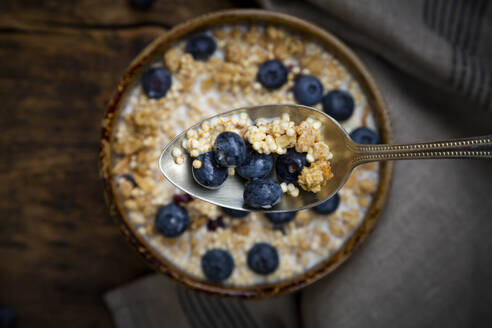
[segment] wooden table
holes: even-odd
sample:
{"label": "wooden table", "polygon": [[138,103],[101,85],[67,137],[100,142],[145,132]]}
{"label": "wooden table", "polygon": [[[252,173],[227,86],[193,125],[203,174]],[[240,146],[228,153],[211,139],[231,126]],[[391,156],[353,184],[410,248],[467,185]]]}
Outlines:
{"label": "wooden table", "polygon": [[2,0],[0,4],[0,135],[0,302],[14,307],[19,313],[21,327],[111,327],[110,317],[102,302],[101,294],[150,271],[146,265],[120,235],[117,225],[108,215],[98,174],[99,131],[106,104],[126,66],[149,42],[175,24],[204,13],[236,6],[253,6],[248,1],[218,0],[158,0],[150,11],[135,11],[123,0],[35,1],[18,1]]}

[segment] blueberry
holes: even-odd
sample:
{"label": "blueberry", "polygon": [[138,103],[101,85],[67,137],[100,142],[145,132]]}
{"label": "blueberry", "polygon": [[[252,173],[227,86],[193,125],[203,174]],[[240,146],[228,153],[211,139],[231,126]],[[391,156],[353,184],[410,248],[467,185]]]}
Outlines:
{"label": "blueberry", "polygon": [[192,168],[192,173],[194,178],[197,183],[206,188],[212,189],[216,189],[223,184],[226,179],[228,175],[228,169],[219,165],[215,160],[215,156],[213,151],[208,151],[208,152],[201,154],[196,159],[202,162],[200,169]]}
{"label": "blueberry", "polygon": [[320,214],[330,214],[336,211],[339,205],[340,201],[340,197],[338,193],[333,196],[327,200],[320,204],[314,207],[313,208],[314,211]]}
{"label": "blueberry", "polygon": [[222,216],[220,216],[216,219],[209,219],[207,222],[207,230],[210,231],[215,231],[219,228],[225,229],[225,227],[226,227]]}
{"label": "blueberry", "polygon": [[215,157],[217,161],[221,166],[228,167],[235,167],[240,165],[244,163],[246,159],[247,150],[246,145],[244,141],[240,135],[236,133],[227,131],[219,134],[216,139],[214,145],[214,149]]}
{"label": "blueberry", "polygon": [[221,207],[221,210],[227,215],[234,218],[242,218],[248,215],[249,213],[249,211],[238,210],[224,207]]}
{"label": "blueberry", "polygon": [[324,95],[321,101],[323,109],[325,113],[331,116],[338,121],[346,121],[353,114],[354,108],[354,100],[350,93],[346,91],[342,90],[333,90]]}
{"label": "blueberry", "polygon": [[364,127],[360,127],[355,129],[350,133],[350,136],[354,142],[361,144],[377,144],[380,142],[379,137],[376,132],[371,129]]}
{"label": "blueberry", "polygon": [[266,213],[265,215],[269,221],[275,225],[280,225],[285,224],[291,221],[296,217],[297,213],[297,211],[292,211],[294,212],[290,212],[270,213]]}
{"label": "blueberry", "polygon": [[143,90],[148,97],[156,99],[164,97],[166,95],[172,84],[171,75],[168,69],[163,67],[152,67],[145,71],[142,75],[141,81]]}
{"label": "blueberry", "polygon": [[270,208],[277,204],[282,198],[282,190],[279,183],[269,178],[259,178],[255,179],[251,182],[245,187],[243,196],[245,204],[250,207],[255,208]]}
{"label": "blueberry", "polygon": [[272,273],[278,268],[279,262],[279,258],[277,250],[272,246],[266,243],[257,243],[248,251],[247,258],[247,262],[250,269],[256,273],[263,275],[267,275]]}
{"label": "blueberry", "polygon": [[186,48],[186,52],[191,54],[195,60],[207,60],[215,51],[217,47],[215,40],[211,36],[204,34],[200,34],[192,37],[187,41]]}
{"label": "blueberry", "polygon": [[135,9],[140,10],[144,10],[148,9],[152,6],[155,1],[156,0],[130,0],[129,2],[131,6]]}
{"label": "blueberry", "polygon": [[294,85],[294,96],[297,102],[303,105],[310,106],[317,104],[321,100],[323,92],[323,87],[319,79],[314,76],[308,75],[304,75],[297,78]]}
{"label": "blueberry", "polygon": [[286,83],[288,74],[287,69],[281,61],[277,60],[268,60],[260,66],[258,71],[257,78],[261,85],[267,89],[272,90],[279,88]]}
{"label": "blueberry", "polygon": [[173,196],[173,202],[179,204],[183,203],[184,204],[188,203],[192,201],[193,201],[193,197],[188,194],[184,193],[182,194],[177,194]]}
{"label": "blueberry", "polygon": [[213,249],[207,251],[201,260],[201,264],[202,270],[207,279],[214,282],[221,282],[228,278],[232,274],[234,267],[234,262],[233,258],[229,252],[225,250],[221,249]]}
{"label": "blueberry", "polygon": [[186,209],[179,205],[172,203],[160,208],[157,213],[155,222],[157,231],[161,233],[165,236],[170,238],[179,236],[186,230],[189,224],[189,217]]}
{"label": "blueberry", "polygon": [[238,175],[246,179],[249,179],[265,177],[269,175],[273,168],[274,159],[272,154],[261,154],[251,149],[250,149],[247,154],[245,162],[241,165],[236,168],[236,171]]}
{"label": "blueberry", "polygon": [[297,180],[299,175],[304,167],[305,166],[310,166],[306,159],[306,153],[301,153],[297,152],[292,148],[290,148],[287,153],[278,157],[276,163],[276,170],[278,178],[282,181],[288,183],[292,183],[297,184]]}

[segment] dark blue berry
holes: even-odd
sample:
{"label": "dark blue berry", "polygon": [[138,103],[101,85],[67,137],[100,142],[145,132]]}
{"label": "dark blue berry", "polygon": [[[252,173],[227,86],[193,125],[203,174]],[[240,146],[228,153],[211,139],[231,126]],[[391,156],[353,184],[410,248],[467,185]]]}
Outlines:
{"label": "dark blue berry", "polygon": [[217,47],[215,40],[211,36],[204,34],[200,34],[192,37],[187,41],[186,48],[186,52],[191,54],[195,60],[207,60],[215,51]]}
{"label": "dark blue berry", "polygon": [[216,139],[214,145],[214,149],[215,157],[217,161],[221,166],[228,167],[235,167],[240,165],[244,163],[246,159],[247,150],[246,145],[244,141],[241,136],[236,133],[227,131],[219,134]]}
{"label": "dark blue berry", "polygon": [[294,96],[297,102],[302,105],[311,106],[319,103],[322,97],[323,91],[323,87],[319,79],[314,76],[308,75],[304,75],[297,78],[294,85]]}
{"label": "dark blue berry", "polygon": [[179,204],[183,204],[188,203],[192,201],[193,201],[193,197],[192,197],[188,194],[185,193],[181,194],[177,194],[173,196],[173,202]]}
{"label": "dark blue berry", "polygon": [[277,89],[286,83],[288,73],[287,69],[281,61],[277,60],[268,60],[262,64],[259,68],[257,76],[258,80],[264,88],[271,90]]}
{"label": "dark blue berry", "polygon": [[220,187],[225,181],[228,176],[228,169],[220,165],[216,162],[214,152],[209,150],[208,152],[201,154],[196,159],[202,162],[200,169],[192,168],[192,173],[194,178],[197,183],[206,188],[212,189],[216,189]]}
{"label": "dark blue berry", "polygon": [[342,90],[333,90],[324,95],[321,101],[323,109],[325,113],[329,115],[338,121],[343,122],[350,118],[353,113],[355,104],[353,98],[349,92]]}
{"label": "dark blue berry", "polygon": [[189,217],[186,209],[179,205],[172,203],[160,208],[156,215],[156,222],[155,222],[157,231],[158,231],[165,236],[170,238],[179,236],[186,230],[189,224]]}
{"label": "dark blue berry", "polygon": [[156,0],[130,0],[129,2],[131,6],[135,9],[140,10],[144,10],[148,9],[152,6],[155,1]]}
{"label": "dark blue berry", "polygon": [[306,159],[306,153],[300,153],[296,151],[292,148],[290,148],[287,153],[278,157],[276,163],[276,172],[279,180],[284,182],[289,183],[297,184],[298,177],[302,170],[306,166],[310,166]]}
{"label": "dark blue berry", "polygon": [[171,75],[168,69],[163,67],[152,67],[145,71],[142,75],[141,81],[143,90],[148,97],[156,99],[164,97],[167,93],[171,86],[172,82]]}
{"label": "dark blue berry", "polygon": [[236,171],[241,178],[249,179],[265,177],[269,175],[273,168],[274,159],[272,154],[261,154],[251,149],[249,149],[246,157],[246,161],[241,165],[236,168]]}
{"label": "dark blue berry", "polygon": [[269,221],[275,225],[280,225],[285,224],[291,221],[296,217],[297,213],[297,211],[292,211],[294,212],[290,212],[270,213],[266,213],[265,215]]}
{"label": "dark blue berry", "polygon": [[252,208],[270,208],[277,204],[282,198],[282,190],[279,183],[269,178],[259,178],[253,180],[245,187],[243,197],[246,205]]}
{"label": "dark blue berry", "polygon": [[278,268],[279,264],[279,258],[277,250],[272,246],[266,243],[257,243],[248,251],[247,258],[247,262],[250,269],[256,273],[263,275],[267,275],[272,273]]}
{"label": "dark blue berry", "polygon": [[227,215],[234,218],[242,218],[248,215],[249,213],[249,211],[238,210],[224,207],[221,207],[221,210]]}
{"label": "dark blue berry", "polygon": [[225,250],[221,249],[213,249],[206,252],[201,261],[202,270],[207,279],[214,282],[221,282],[228,278],[232,274],[234,267],[234,262],[233,258],[229,252]]}
{"label": "dark blue berry", "polygon": [[214,231],[218,229],[219,228],[225,228],[225,224],[222,216],[220,216],[216,219],[209,219],[207,222],[207,230],[210,231]]}
{"label": "dark blue berry", "polygon": [[350,134],[350,136],[354,142],[361,144],[377,144],[380,142],[379,137],[377,133],[371,129],[364,127],[360,127],[353,130]]}
{"label": "dark blue berry", "polygon": [[330,214],[336,211],[339,205],[340,201],[340,197],[338,193],[333,196],[327,200],[320,204],[314,207],[313,208],[314,211],[320,214]]}

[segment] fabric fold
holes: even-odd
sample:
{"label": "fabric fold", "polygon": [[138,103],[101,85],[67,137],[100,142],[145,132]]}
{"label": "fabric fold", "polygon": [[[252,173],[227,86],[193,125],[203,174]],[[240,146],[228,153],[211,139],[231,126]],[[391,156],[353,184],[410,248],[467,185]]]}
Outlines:
{"label": "fabric fold", "polygon": [[159,274],[151,274],[127,285],[119,287],[105,294],[103,298],[118,328],[148,328],[160,327],[220,328],[293,328],[298,327],[298,311],[294,294],[261,300],[244,301],[240,299],[218,297],[198,292],[182,286]]}
{"label": "fabric fold", "polygon": [[492,74],[491,63],[492,45],[490,41],[491,33],[492,11],[487,0],[468,1],[464,0],[367,1],[349,0],[316,0],[304,1],[258,0],[266,8],[301,17],[324,28],[345,40],[370,51],[383,58],[402,71],[434,86],[458,94],[464,103],[492,112]]}

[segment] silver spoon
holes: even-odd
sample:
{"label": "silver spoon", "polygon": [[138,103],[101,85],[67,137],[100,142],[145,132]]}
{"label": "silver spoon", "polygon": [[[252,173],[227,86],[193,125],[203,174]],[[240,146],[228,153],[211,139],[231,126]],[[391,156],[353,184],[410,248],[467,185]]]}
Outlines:
{"label": "silver spoon", "polygon": [[[369,162],[387,160],[418,159],[474,158],[485,159],[492,159],[492,135],[486,136],[425,143],[391,145],[387,144],[369,145],[363,145],[353,142],[348,134],[338,122],[324,113],[312,107],[290,104],[276,104],[272,105],[264,105],[241,108],[218,114],[194,125],[190,129],[197,129],[204,121],[208,121],[214,117],[229,116],[233,114],[247,113],[253,121],[260,118],[274,118],[281,117],[283,113],[288,113],[297,124],[310,116],[322,123],[322,134],[333,155],[331,163],[334,176],[322,189],[320,193],[301,191],[298,197],[293,197],[284,192],[281,202],[270,209],[251,209],[243,206],[243,199],[244,181],[238,176],[230,176],[222,186],[216,190],[204,189],[194,181],[191,171],[191,158],[181,146],[183,140],[188,130],[184,131],[167,144],[162,153],[159,160],[159,167],[164,176],[175,186],[192,196],[219,206],[240,210],[264,212],[275,212],[294,211],[309,208],[317,205],[328,199],[341,189],[352,171],[358,165]],[[182,148],[185,160],[181,165],[176,164],[171,152],[175,147]]]}

